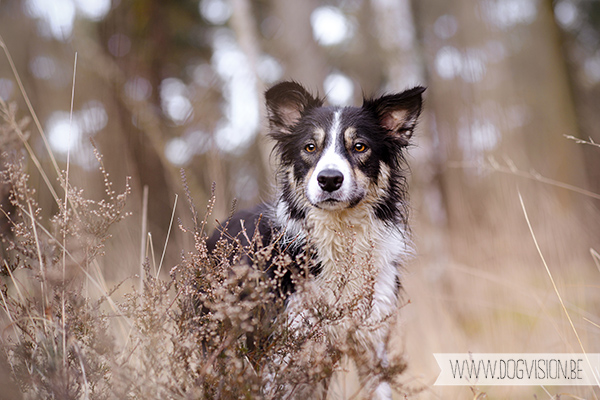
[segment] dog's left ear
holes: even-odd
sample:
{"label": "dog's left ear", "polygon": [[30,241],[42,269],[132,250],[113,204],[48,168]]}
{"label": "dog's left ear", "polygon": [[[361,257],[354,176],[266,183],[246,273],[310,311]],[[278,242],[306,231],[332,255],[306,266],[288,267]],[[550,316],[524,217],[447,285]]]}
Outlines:
{"label": "dog's left ear", "polygon": [[375,113],[382,127],[386,129],[389,133],[399,140],[403,146],[407,146],[412,135],[422,108],[422,94],[426,88],[419,86],[397,94],[387,95],[374,99],[365,99],[362,107]]}

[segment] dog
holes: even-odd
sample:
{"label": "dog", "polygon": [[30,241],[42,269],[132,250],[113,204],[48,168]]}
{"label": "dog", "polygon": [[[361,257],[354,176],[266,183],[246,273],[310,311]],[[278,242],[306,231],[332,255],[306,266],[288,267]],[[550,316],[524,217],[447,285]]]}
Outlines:
{"label": "dog", "polygon": [[[326,340],[340,344],[355,359],[360,380],[372,398],[391,399],[392,391],[389,383],[373,372],[376,366],[384,366],[388,363],[387,346],[391,318],[398,306],[401,267],[412,253],[408,224],[407,168],[404,155],[422,110],[422,95],[426,88],[418,86],[400,93],[365,99],[361,107],[326,106],[323,99],[314,96],[298,82],[287,81],[274,85],[265,94],[271,138],[275,141],[274,153],[278,160],[276,179],[276,201],[251,211],[234,215],[226,224],[229,237],[237,237],[243,229],[250,229],[250,237],[257,233],[265,244],[277,239],[279,248],[288,253],[294,261],[300,258],[310,261],[307,282],[301,289],[295,288],[288,274],[279,275],[284,281],[281,286],[287,297],[285,311],[289,325],[297,329],[314,319],[314,308],[323,303],[347,313],[324,328]],[[225,234],[222,230],[208,240],[208,248],[214,248],[216,241]]]}

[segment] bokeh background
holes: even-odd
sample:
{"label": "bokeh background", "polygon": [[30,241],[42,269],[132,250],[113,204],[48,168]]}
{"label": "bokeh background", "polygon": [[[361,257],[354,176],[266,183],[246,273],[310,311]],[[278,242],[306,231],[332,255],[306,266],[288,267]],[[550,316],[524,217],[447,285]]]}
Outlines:
{"label": "bokeh background", "polygon": [[[183,197],[186,186],[200,211],[206,206],[215,181],[216,206],[210,220],[227,218],[235,198],[238,209],[272,199],[274,161],[266,131],[262,93],[270,84],[292,78],[336,105],[360,104],[362,97],[403,90],[414,85],[427,85],[424,114],[409,151],[413,234],[418,256],[406,269],[404,285],[408,302],[402,311],[403,325],[395,332],[397,347],[409,360],[406,384],[420,390],[416,398],[470,398],[484,391],[492,398],[551,398],[558,395],[598,398],[599,388],[486,387],[448,388],[431,386],[438,373],[433,352],[600,352],[600,148],[593,143],[600,142],[600,2],[596,0],[255,0],[0,0],[0,33],[50,145],[63,169],[70,150],[70,180],[92,197],[103,198],[103,183],[90,139],[98,146],[117,191],[122,191],[128,175],[134,190],[128,206],[133,215],[114,229],[101,262],[104,280],[115,283],[139,272],[140,251],[161,256],[177,194],[176,220],[185,225],[190,216]],[[20,114],[29,116],[22,92],[5,53],[0,55],[0,98],[19,105]],[[169,235],[164,271],[170,270],[188,244],[177,227]],[[57,206],[33,165],[30,176],[43,209],[51,216]],[[29,141],[44,165],[51,162],[38,130],[31,124]],[[143,186],[148,186],[147,218],[142,217]],[[187,177],[184,185],[179,171],[183,168]],[[73,74],[77,53],[74,93]]]}

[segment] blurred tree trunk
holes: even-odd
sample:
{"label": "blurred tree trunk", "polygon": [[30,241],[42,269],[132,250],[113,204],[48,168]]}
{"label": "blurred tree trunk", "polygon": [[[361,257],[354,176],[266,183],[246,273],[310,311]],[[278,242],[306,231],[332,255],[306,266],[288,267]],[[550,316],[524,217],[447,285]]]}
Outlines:
{"label": "blurred tree trunk", "polygon": [[[424,112],[413,139],[414,147],[408,149],[411,171],[411,205],[420,218],[413,220],[421,225],[413,224],[418,236],[422,232],[427,232],[427,240],[419,244],[419,253],[429,255],[432,261],[431,265],[437,266],[445,264],[448,254],[446,210],[442,202],[440,172],[443,168],[439,152],[439,145],[430,126],[433,114],[433,109],[428,90],[425,94]],[[378,52],[387,78],[384,87],[387,92],[398,92],[417,85],[427,86],[425,71],[417,37],[417,20],[410,0],[403,0],[391,2],[383,0],[371,0],[369,4],[373,20],[371,25],[379,40],[380,48]]]}
{"label": "blurred tree trunk", "polygon": [[543,175],[579,186],[586,186],[585,168],[581,160],[580,146],[565,140],[564,135],[579,136],[572,92],[566,64],[562,54],[560,33],[553,17],[552,3],[547,1],[539,3],[538,17],[528,28],[531,40],[525,42],[521,51],[511,62],[510,67],[518,89],[517,96],[534,105],[532,122],[522,132],[532,166],[540,171]]}
{"label": "blurred tree trunk", "polygon": [[310,17],[317,4],[315,0],[298,1],[294,0],[271,0],[272,15],[275,33],[272,43],[273,52],[283,64],[285,68],[284,78],[299,81],[312,91],[323,93],[323,82],[329,71],[323,52],[313,38]]}
{"label": "blurred tree trunk", "polygon": [[[564,58],[568,60],[567,67],[571,80],[574,93],[574,97],[581,134],[580,138],[587,140],[591,139],[596,143],[600,143],[600,84],[600,79],[596,70],[600,51],[600,2],[579,2],[567,4],[576,7],[577,15],[576,20],[565,24],[561,33]],[[589,181],[592,191],[600,193],[600,162],[599,149],[594,146],[585,145],[582,149]]]}
{"label": "blurred tree trunk", "polygon": [[370,4],[373,19],[370,25],[376,32],[379,39],[381,54],[388,79],[386,89],[390,91],[400,91],[418,85],[424,85],[423,76],[423,69],[418,52],[415,22],[411,4],[409,0],[400,0],[392,2],[383,0],[371,0]]}
{"label": "blurred tree trunk", "polygon": [[258,177],[261,193],[267,192],[267,188],[272,184],[271,177],[273,174],[273,168],[270,162],[270,157],[272,146],[260,133],[266,133],[266,129],[262,129],[266,120],[266,108],[264,100],[265,85],[258,73],[258,63],[263,52],[260,47],[260,40],[255,17],[250,0],[232,0],[233,13],[231,20],[232,27],[235,32],[240,47],[248,60],[255,79],[255,89],[257,94],[259,106],[259,119],[261,132],[257,135],[258,146],[254,146],[262,162],[262,170]]}

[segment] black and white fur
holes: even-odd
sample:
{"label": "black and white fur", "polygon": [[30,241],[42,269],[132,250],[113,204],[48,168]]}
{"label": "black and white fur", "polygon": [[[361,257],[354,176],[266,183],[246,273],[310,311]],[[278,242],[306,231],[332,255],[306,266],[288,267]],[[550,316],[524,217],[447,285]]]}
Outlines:
{"label": "black and white fur", "polygon": [[[404,151],[409,142],[421,111],[423,87],[417,87],[403,92],[364,100],[362,107],[329,107],[296,82],[283,82],[266,91],[266,101],[270,125],[270,135],[275,141],[279,164],[277,176],[277,199],[275,203],[258,211],[263,213],[259,228],[268,241],[272,232],[276,231],[283,248],[295,255],[310,247],[314,266],[307,287],[288,296],[286,311],[291,324],[301,325],[311,318],[311,305],[316,298],[335,307],[345,303],[356,304],[348,318],[326,327],[326,335],[331,342],[348,340],[348,332],[352,330],[352,352],[372,360],[372,365],[359,365],[358,370],[363,385],[372,385],[375,398],[391,399],[391,386],[370,375],[370,368],[377,363],[386,364],[389,317],[397,309],[401,266],[411,251],[407,235],[407,198]],[[255,216],[247,213],[240,218],[246,220],[246,228]],[[236,222],[229,222],[230,230],[236,230]],[[372,295],[361,298],[366,289]],[[367,328],[356,329],[361,324]]]}

